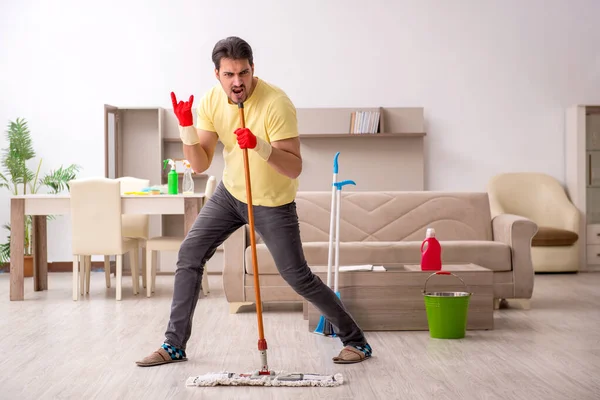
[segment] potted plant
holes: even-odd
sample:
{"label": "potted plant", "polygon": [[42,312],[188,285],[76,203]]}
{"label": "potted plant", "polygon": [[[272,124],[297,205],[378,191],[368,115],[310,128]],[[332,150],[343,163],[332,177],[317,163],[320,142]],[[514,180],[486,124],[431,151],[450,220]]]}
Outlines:
{"label": "potted plant", "polygon": [[[75,178],[80,168],[77,164],[72,164],[66,167],[60,166],[57,170],[52,170],[39,179],[39,175],[42,163],[42,158],[37,164],[35,172],[28,167],[28,161],[34,158],[36,154],[33,148],[31,135],[25,119],[17,117],[16,121],[10,121],[6,133],[8,147],[3,149],[0,162],[3,170],[0,174],[0,186],[9,189],[12,195],[27,194],[36,194],[43,187],[47,188],[49,194],[57,194],[69,188],[68,182]],[[31,237],[32,217],[25,215],[24,256],[24,276],[33,276],[33,263],[31,243]],[[6,243],[0,245],[0,263],[10,262],[10,223],[2,226],[9,231]],[[49,220],[54,217],[48,216]]]}

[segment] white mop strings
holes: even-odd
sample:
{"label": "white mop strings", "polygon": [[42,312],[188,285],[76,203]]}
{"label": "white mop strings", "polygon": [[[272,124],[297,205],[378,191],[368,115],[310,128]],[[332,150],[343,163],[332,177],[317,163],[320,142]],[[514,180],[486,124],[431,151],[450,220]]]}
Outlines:
{"label": "white mop strings", "polygon": [[189,377],[186,382],[186,386],[216,386],[220,385],[227,386],[268,386],[277,387],[281,386],[294,387],[304,387],[308,386],[319,387],[335,387],[343,384],[343,378],[342,374],[338,373],[334,375],[309,374],[301,373],[289,373],[282,371],[278,372],[273,375],[252,376],[253,373],[243,374],[232,373],[226,371],[218,373],[209,373],[197,376]]}

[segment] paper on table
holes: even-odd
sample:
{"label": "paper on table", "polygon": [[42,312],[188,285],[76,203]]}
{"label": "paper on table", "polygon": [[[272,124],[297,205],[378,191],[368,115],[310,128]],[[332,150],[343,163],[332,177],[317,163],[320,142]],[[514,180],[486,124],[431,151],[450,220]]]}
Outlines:
{"label": "paper on table", "polygon": [[373,265],[354,265],[350,266],[340,266],[339,269],[340,272],[347,271],[370,271],[373,269]]}
{"label": "paper on table", "polygon": [[386,268],[383,266],[375,266],[368,264],[366,265],[360,265],[344,266],[340,266],[339,268],[340,272],[359,271],[378,271],[376,272],[386,271]]}

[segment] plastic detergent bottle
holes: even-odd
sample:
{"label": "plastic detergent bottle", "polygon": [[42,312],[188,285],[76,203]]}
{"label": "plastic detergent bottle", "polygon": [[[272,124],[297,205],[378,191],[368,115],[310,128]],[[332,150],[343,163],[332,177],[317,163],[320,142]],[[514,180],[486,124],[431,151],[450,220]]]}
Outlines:
{"label": "plastic detergent bottle", "polygon": [[194,192],[194,182],[192,176],[192,172],[191,165],[188,160],[183,160],[183,162],[185,169],[183,178],[182,189],[183,194],[193,194]]}
{"label": "plastic detergent bottle", "polygon": [[421,269],[424,271],[438,271],[442,269],[441,252],[441,246],[439,242],[435,236],[435,230],[432,228],[428,228],[426,232],[426,239],[422,242],[421,249]]}
{"label": "plastic detergent bottle", "polygon": [[176,171],[176,169],[175,162],[171,159],[166,159],[168,160],[164,160],[164,164],[163,169],[166,169],[167,162],[171,167],[171,169],[168,175],[168,194],[170,195],[174,195],[178,194],[178,175]]}

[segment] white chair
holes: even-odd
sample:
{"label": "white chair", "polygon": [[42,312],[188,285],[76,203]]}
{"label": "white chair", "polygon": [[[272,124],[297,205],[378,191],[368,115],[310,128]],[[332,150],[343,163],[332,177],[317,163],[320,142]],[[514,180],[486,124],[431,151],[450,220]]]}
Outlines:
{"label": "white chair", "polygon": [[[122,230],[123,236],[127,238],[138,239],[138,245],[142,252],[141,272],[142,278],[142,284],[145,289],[146,287],[146,260],[145,243],[149,236],[149,215],[145,214],[124,214],[122,217]],[[121,194],[129,192],[138,192],[150,186],[150,180],[133,177],[121,177],[116,179],[121,183]],[[109,257],[109,256],[105,256],[105,266]],[[107,287],[110,287],[110,280],[109,282]]]}
{"label": "white chair", "polygon": [[526,217],[536,223],[539,228],[532,240],[531,255],[535,272],[570,272],[577,271],[579,266],[579,212],[569,199],[564,189],[558,180],[546,174],[540,173],[502,173],[491,178],[487,188],[489,196],[492,218],[500,214],[513,214]]}
{"label": "white chair", "polygon": [[[122,234],[122,216],[120,182],[112,179],[99,177],[70,180],[70,211],[72,234],[73,273],[73,300],[78,301],[79,293],[84,294],[86,267],[84,257],[95,255],[116,255],[116,300],[121,300],[122,294],[122,275],[123,255],[127,253],[133,254],[132,265],[133,293],[137,294],[139,290],[139,277],[137,269],[137,255],[138,244],[137,240],[124,238]],[[89,294],[89,279],[87,291]]]}
{"label": "white chair", "polygon": [[[151,297],[151,293],[154,292],[155,285],[156,271],[154,260],[155,252],[162,251],[178,251],[185,237],[183,236],[161,236],[149,238],[146,242],[146,276],[150,277],[150,283],[147,283],[146,289],[147,293],[147,297]],[[216,180],[214,176],[210,176],[208,179],[205,190],[205,201],[211,197],[216,187]],[[207,272],[205,270],[203,274],[202,283],[202,290],[205,297],[209,292]]]}

